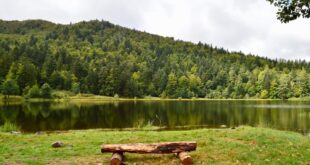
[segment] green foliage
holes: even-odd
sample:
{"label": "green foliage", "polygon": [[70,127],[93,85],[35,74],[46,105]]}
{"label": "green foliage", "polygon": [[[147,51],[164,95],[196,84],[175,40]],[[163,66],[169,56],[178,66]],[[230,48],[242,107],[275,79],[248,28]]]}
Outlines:
{"label": "green foliage", "polygon": [[19,131],[20,129],[17,125],[9,122],[5,122],[1,127],[0,125],[0,132],[6,132]]}
{"label": "green foliage", "polygon": [[266,0],[268,1],[275,6],[279,8],[277,12],[277,18],[282,22],[286,23],[290,21],[294,20],[300,17],[306,18],[310,18],[310,0]]}
{"label": "green foliage", "polygon": [[26,96],[30,98],[40,98],[41,96],[41,92],[39,87],[36,83],[36,85],[32,86],[29,90]]}
{"label": "green foliage", "polygon": [[[30,21],[0,21],[0,81],[11,80],[15,81],[19,87],[19,91],[14,94],[28,94],[31,87],[37,84],[41,87],[41,94],[47,97],[50,89],[43,83],[48,83],[52,89],[76,93],[89,93],[98,95],[113,96],[117,94],[121,97],[141,97],[150,96],[168,98],[188,98],[197,97],[220,98],[279,98],[284,99],[294,97],[308,97],[310,92],[310,63],[305,61],[272,60],[251,55],[246,55],[240,52],[232,52],[206,44],[200,43],[196,44],[150,34],[117,26],[104,21],[94,21],[84,22],[68,25],[58,25],[40,20]],[[57,98],[67,97],[67,94],[59,93],[53,95]],[[47,93],[43,94],[43,85]]]}
{"label": "green foliage", "polygon": [[174,73],[170,73],[168,76],[168,79],[166,91],[167,91],[166,93],[170,96],[174,96],[177,88],[178,82],[176,75]]}
{"label": "green foliage", "polygon": [[57,91],[53,91],[51,95],[53,97],[51,98],[60,99],[65,99],[69,97],[75,95],[71,92],[65,91],[61,91],[55,90]]}
{"label": "green foliage", "polygon": [[16,74],[17,78],[18,79],[16,79],[21,89],[23,89],[27,86],[31,86],[35,84],[37,80],[37,71],[36,67],[30,60],[25,58],[21,58],[21,63],[20,61],[19,66]]}
{"label": "green foliage", "polygon": [[18,95],[19,93],[19,87],[16,82],[17,81],[9,79],[7,80],[6,80],[2,83],[1,88],[2,94],[7,96],[12,95]]}
{"label": "green foliage", "polygon": [[260,94],[260,98],[264,99],[268,98],[269,95],[267,90],[262,90]]}
{"label": "green foliage", "polygon": [[73,83],[71,91],[76,94],[80,93],[80,84],[75,82],[76,83]]}
{"label": "green foliage", "polygon": [[44,83],[41,88],[41,96],[44,98],[50,98],[51,97],[51,93],[52,89],[48,83]]}

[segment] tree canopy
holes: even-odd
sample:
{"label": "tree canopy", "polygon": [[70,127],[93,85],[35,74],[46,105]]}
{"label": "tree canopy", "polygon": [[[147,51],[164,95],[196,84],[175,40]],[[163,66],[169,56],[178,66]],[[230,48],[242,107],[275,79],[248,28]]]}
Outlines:
{"label": "tree canopy", "polygon": [[310,0],[266,0],[268,1],[275,6],[278,7],[277,16],[278,19],[282,22],[286,23],[290,21],[294,20],[300,17],[306,18],[310,18]]}
{"label": "tree canopy", "polygon": [[[65,90],[74,93],[90,93],[99,95],[129,97],[139,97],[150,96],[176,98],[205,97],[210,98],[279,98],[302,97],[309,96],[310,90],[310,63],[303,60],[284,60],[280,59],[274,60],[249,54],[245,55],[241,52],[233,52],[212,45],[199,42],[198,44],[176,40],[170,37],[163,37],[118,26],[105,21],[94,20],[87,22],[80,22],[75,24],[63,25],[40,20],[14,21],[0,21],[0,83],[5,87],[9,81],[14,81],[19,88],[14,93],[31,97],[51,97],[50,90]],[[2,90],[3,94],[8,93]]]}

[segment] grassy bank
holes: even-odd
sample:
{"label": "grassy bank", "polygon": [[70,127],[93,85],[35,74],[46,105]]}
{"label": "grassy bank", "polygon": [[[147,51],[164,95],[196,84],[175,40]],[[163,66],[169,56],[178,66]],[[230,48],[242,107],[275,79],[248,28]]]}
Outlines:
{"label": "grassy bank", "polygon": [[[273,130],[272,129],[245,127],[241,127],[236,129],[203,129],[184,131],[117,131],[95,130],[73,131],[45,134],[22,134],[0,133],[0,164],[102,164],[107,164],[111,154],[101,154],[99,149],[101,144],[106,143],[128,143],[145,142],[174,141],[193,140],[197,141],[198,145],[197,151],[190,152],[196,164],[310,164],[310,138],[297,133]],[[150,155],[126,154],[126,162],[130,164],[136,163],[141,164],[178,164],[179,160],[172,154],[164,155]],[[58,140],[63,141],[66,145],[62,148],[52,148],[51,143]]]}
{"label": "grassy bank", "polygon": [[[83,102],[91,102],[112,101],[175,101],[179,100],[186,101],[192,101],[213,100],[281,100],[279,99],[260,99],[256,98],[256,99],[251,98],[247,99],[220,99],[200,98],[168,98],[154,97],[134,98],[122,98],[124,97],[118,98],[108,96],[90,95],[77,95],[75,96],[69,96],[62,98],[53,98],[49,99],[43,98],[33,98],[25,99],[24,97],[20,96],[10,96],[10,98],[6,99],[5,100],[3,96],[0,96],[0,105],[6,103],[12,103],[33,102]],[[310,100],[310,99],[303,99],[295,98],[294,101],[305,100],[303,101]]]}
{"label": "grassy bank", "polygon": [[[53,98],[48,99],[44,98],[29,98],[27,99],[22,96],[10,96],[10,98],[6,98],[2,95],[0,95],[0,104],[2,104],[5,102],[13,103],[32,102],[44,102],[48,101],[61,102],[91,102],[112,101],[174,101],[178,100],[189,101],[210,100],[282,100],[280,99],[275,99],[247,98],[240,99],[226,98],[220,98],[218,99],[210,98],[167,98],[157,97],[147,96],[140,98],[135,98],[137,97],[132,98],[118,97],[105,96],[90,94],[79,94],[75,95],[71,92],[65,91],[56,91],[52,94],[56,96]],[[290,101],[310,101],[310,97],[304,97],[300,98],[290,98],[286,100]]]}

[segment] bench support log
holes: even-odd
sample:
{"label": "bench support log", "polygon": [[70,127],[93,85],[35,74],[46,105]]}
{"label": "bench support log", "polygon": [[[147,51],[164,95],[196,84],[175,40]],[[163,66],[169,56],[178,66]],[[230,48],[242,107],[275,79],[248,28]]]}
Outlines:
{"label": "bench support log", "polygon": [[113,153],[111,158],[110,161],[110,165],[121,165],[123,160],[123,153]]}
{"label": "bench support log", "polygon": [[187,152],[181,152],[177,154],[177,155],[181,161],[183,165],[192,165],[193,162],[191,157],[190,156]]}

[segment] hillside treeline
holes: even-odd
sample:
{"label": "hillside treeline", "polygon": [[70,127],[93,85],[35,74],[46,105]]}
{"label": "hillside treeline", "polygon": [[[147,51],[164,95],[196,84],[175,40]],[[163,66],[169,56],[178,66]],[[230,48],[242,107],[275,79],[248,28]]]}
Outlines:
{"label": "hillside treeline", "polygon": [[205,97],[210,98],[279,98],[284,99],[294,97],[302,97],[309,96],[310,90],[310,63],[302,61],[273,60],[252,55],[246,55],[240,52],[230,52],[222,48],[218,48],[209,44],[185,42],[169,37],[164,37],[118,26],[105,21],[92,21],[66,25],[56,24],[41,20],[28,20],[26,21],[0,21],[0,76],[1,90],[4,95],[30,95],[34,97],[49,97],[49,90],[62,90],[108,96],[137,97],[151,96],[177,98]]}

